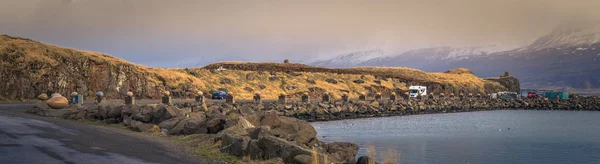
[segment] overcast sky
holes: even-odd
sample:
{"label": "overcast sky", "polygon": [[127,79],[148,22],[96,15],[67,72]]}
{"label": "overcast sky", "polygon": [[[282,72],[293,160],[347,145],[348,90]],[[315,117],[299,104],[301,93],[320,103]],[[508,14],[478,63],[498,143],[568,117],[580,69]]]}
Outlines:
{"label": "overcast sky", "polygon": [[220,60],[253,61],[280,61],[286,58],[296,61],[333,56],[345,52],[378,48],[388,51],[400,51],[410,49],[444,45],[461,46],[499,44],[507,46],[524,45],[547,33],[558,24],[566,20],[575,20],[600,18],[600,0],[396,0],[392,1],[310,0],[301,1],[281,0],[218,0],[212,1],[188,0],[0,0],[0,33],[30,38],[50,44],[105,53],[137,63],[150,66],[169,67],[201,65]]}

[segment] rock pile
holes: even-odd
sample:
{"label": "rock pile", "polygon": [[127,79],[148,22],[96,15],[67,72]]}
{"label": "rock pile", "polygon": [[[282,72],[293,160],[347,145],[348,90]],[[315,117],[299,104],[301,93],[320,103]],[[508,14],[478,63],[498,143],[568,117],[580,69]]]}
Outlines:
{"label": "rock pile", "polygon": [[306,156],[310,157],[312,147],[316,148],[321,159],[326,156],[329,161],[343,163],[354,163],[354,159],[358,151],[358,145],[351,143],[325,143],[318,140],[316,131],[308,122],[291,117],[287,117],[266,111],[259,111],[248,105],[243,108],[239,108],[229,104],[212,104],[204,111],[191,112],[177,107],[163,104],[137,105],[111,105],[104,103],[100,103],[80,106],[74,105],[59,110],[51,109],[43,103],[38,103],[35,107],[27,112],[41,115],[65,118],[66,119],[103,121],[108,124],[122,124],[131,130],[141,132],[162,132],[171,135],[206,134],[215,134],[214,142],[219,144],[222,152],[241,157],[244,156],[259,160],[265,160],[279,158],[288,163],[310,163],[312,158],[303,158]]}

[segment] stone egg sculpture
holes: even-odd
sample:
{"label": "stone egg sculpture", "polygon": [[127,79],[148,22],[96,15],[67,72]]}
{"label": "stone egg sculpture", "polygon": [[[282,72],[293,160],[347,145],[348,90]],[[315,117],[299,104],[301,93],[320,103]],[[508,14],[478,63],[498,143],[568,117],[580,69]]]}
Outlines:
{"label": "stone egg sculpture", "polygon": [[133,92],[127,92],[126,95],[130,97],[133,97],[134,93],[133,95]]}
{"label": "stone egg sculpture", "polygon": [[165,96],[170,96],[171,93],[168,91],[164,91],[163,94]]}
{"label": "stone egg sculpture", "polygon": [[48,100],[47,103],[48,106],[54,109],[62,109],[67,107],[68,105],[68,101],[65,97],[61,96],[55,96],[57,97],[53,97]]}
{"label": "stone egg sculpture", "polygon": [[100,91],[96,93],[96,96],[99,97],[103,97],[104,95],[104,93]]}
{"label": "stone egg sculpture", "polygon": [[53,93],[50,97],[52,98],[57,97],[61,97],[63,96],[59,93]]}
{"label": "stone egg sculpture", "polygon": [[49,98],[47,94],[43,93],[39,95],[38,98],[39,100],[43,100],[44,101],[49,99],[47,98]]}

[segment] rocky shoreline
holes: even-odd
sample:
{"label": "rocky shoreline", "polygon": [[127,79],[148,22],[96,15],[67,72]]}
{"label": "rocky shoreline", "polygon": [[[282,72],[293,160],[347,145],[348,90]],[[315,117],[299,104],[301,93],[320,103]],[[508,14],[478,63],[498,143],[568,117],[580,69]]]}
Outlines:
{"label": "rocky shoreline", "polygon": [[458,96],[454,97],[428,96],[430,97],[407,99],[402,98],[395,100],[386,99],[360,100],[342,100],[301,102],[303,101],[289,101],[283,102],[277,101],[259,102],[246,102],[233,104],[215,103],[206,103],[202,106],[190,103],[174,104],[180,108],[186,108],[204,110],[212,110],[229,111],[231,107],[242,111],[267,111],[277,115],[291,117],[311,122],[363,118],[376,117],[396,116],[418,114],[449,113],[494,110],[577,110],[600,111],[600,98],[596,97],[575,97],[568,100],[528,99],[500,99],[484,98],[480,96]]}
{"label": "rocky shoreline", "polygon": [[204,111],[192,111],[188,108],[181,109],[175,106],[159,104],[137,105],[122,105],[103,103],[99,103],[87,105],[71,105],[63,109],[52,109],[46,105],[46,102],[38,102],[34,108],[28,110],[27,112],[43,116],[58,117],[66,119],[79,120],[101,121],[107,124],[122,124],[132,131],[161,133],[167,135],[211,134],[209,140],[219,145],[220,152],[240,157],[255,160],[268,160],[277,159],[285,163],[296,163],[307,164],[312,162],[314,156],[317,156],[320,163],[326,162],[341,163],[356,163],[355,157],[358,152],[358,145],[351,143],[341,142],[325,143],[317,139],[317,133],[312,125],[305,121],[289,117],[281,116],[268,111],[242,111],[229,104],[223,109],[215,109]]}
{"label": "rocky shoreline", "polygon": [[99,103],[87,105],[71,105],[64,109],[50,109],[45,102],[38,102],[35,107],[27,112],[45,116],[61,117],[66,119],[103,121],[108,124],[123,124],[131,130],[143,132],[158,132],[170,135],[214,134],[214,142],[220,145],[221,152],[236,156],[260,160],[279,159],[286,163],[311,163],[314,149],[321,164],[326,158],[328,162],[341,163],[357,163],[355,156],[359,153],[357,144],[340,142],[330,143],[325,143],[318,140],[313,126],[307,123],[313,121],[321,121],[420,114],[447,113],[493,110],[579,110],[600,111],[600,102],[598,97],[574,97],[567,100],[525,99],[495,99],[469,95],[452,97],[432,96],[410,99],[401,98],[383,99],[379,96],[372,100],[347,100],[349,99],[314,101],[305,100],[299,101],[254,101],[238,102],[232,101],[216,102],[182,103],[170,105],[157,104],[139,105],[128,105]]}

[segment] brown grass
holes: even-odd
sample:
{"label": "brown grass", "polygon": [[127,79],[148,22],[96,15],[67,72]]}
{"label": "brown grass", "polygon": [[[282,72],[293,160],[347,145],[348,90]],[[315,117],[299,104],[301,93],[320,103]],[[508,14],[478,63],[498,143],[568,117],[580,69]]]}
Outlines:
{"label": "brown grass", "polygon": [[384,158],[383,164],[399,164],[399,153],[397,152],[393,149],[389,148]]}
{"label": "brown grass", "polygon": [[374,164],[376,163],[375,158],[376,160],[376,151],[374,146],[370,145],[368,148],[367,153],[368,153],[369,161],[368,159],[368,164]]}
{"label": "brown grass", "polygon": [[315,147],[313,147],[311,151],[312,160],[311,163],[314,164],[319,164],[318,155],[318,153]]}
{"label": "brown grass", "polygon": [[[409,85],[420,85],[434,83],[445,85],[449,84],[457,88],[470,88],[467,90],[476,90],[483,92],[486,81],[471,74],[455,74],[435,72],[431,73],[409,68],[389,67],[326,68],[322,67],[314,67],[302,64],[291,63],[287,64],[267,62],[263,63],[231,62],[213,63],[202,68],[182,69],[173,69],[151,68],[131,63],[108,55],[49,45],[27,39],[4,35],[0,35],[0,55],[6,55],[25,54],[18,58],[17,63],[45,63],[53,67],[61,63],[63,59],[68,59],[77,63],[87,61],[100,64],[133,66],[134,72],[145,75],[148,81],[158,86],[164,86],[167,90],[190,92],[202,91],[206,93],[219,88],[225,88],[234,93],[237,99],[251,99],[255,92],[259,91],[264,99],[275,99],[282,93],[289,95],[297,95],[312,88],[318,87],[332,94],[334,98],[340,98],[344,91],[349,91],[349,96],[355,98],[362,92],[368,92],[367,87],[384,87],[388,89],[398,89],[407,90]],[[18,66],[14,63],[0,61],[0,66],[4,69],[26,70],[31,68]],[[271,70],[280,78],[273,81],[269,80]],[[252,73],[256,74],[256,80],[246,80],[246,75]],[[222,66],[230,70],[212,72],[211,69],[215,69]],[[230,84],[221,84],[221,79],[228,79],[234,82]],[[363,75],[364,84],[357,84],[352,81],[360,79]],[[42,76],[47,70],[39,69],[36,76]],[[334,79],[339,82],[335,85],[325,81],[329,79]],[[314,79],[317,84],[309,84],[306,79]],[[285,86],[296,86],[296,90],[287,90]],[[387,78],[379,83],[375,82],[375,78]],[[288,71],[302,74],[298,76],[290,75]],[[260,90],[261,84],[267,87]],[[395,82],[389,78],[400,80]],[[246,91],[248,87],[253,91]],[[495,85],[500,86],[495,82],[491,82]],[[30,64],[21,64],[26,66]]]}

